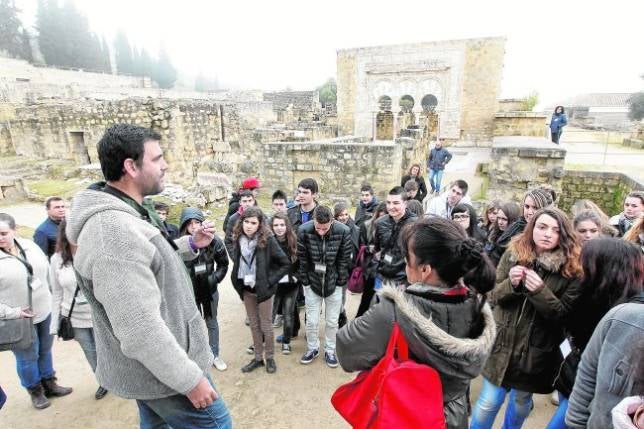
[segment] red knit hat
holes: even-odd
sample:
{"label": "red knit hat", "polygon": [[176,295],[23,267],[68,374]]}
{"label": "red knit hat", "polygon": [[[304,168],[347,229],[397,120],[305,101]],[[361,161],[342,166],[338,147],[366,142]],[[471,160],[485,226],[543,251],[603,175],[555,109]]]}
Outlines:
{"label": "red knit hat", "polygon": [[253,177],[247,177],[242,183],[242,189],[246,190],[250,190],[258,188],[260,188],[261,184],[257,178]]}

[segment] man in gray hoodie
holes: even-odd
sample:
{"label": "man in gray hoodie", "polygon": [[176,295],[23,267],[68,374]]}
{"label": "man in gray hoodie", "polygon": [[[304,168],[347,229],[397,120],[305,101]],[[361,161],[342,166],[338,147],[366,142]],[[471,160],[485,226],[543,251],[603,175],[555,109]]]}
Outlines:
{"label": "man in gray hoodie", "polygon": [[174,241],[169,238],[152,205],[143,197],[161,192],[167,166],[159,143],[160,135],[149,129],[127,124],[116,124],[108,129],[98,144],[98,153],[102,171],[107,183],[96,184],[74,196],[67,229],[68,239],[79,246],[73,261],[81,289],[92,307],[98,359],[96,377],[102,386],[122,397],[137,400],[142,428],[154,427],[193,428],[232,427],[231,419],[226,406],[215,390],[209,375],[214,358],[209,346],[207,328],[195,304],[191,281],[182,261],[196,258],[200,248],[207,247],[213,238],[214,226],[208,221],[192,236],[184,236]]}

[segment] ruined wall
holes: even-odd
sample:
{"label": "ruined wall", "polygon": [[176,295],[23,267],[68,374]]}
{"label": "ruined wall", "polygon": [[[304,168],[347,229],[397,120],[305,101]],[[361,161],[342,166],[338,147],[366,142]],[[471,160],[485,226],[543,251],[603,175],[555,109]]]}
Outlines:
{"label": "ruined wall", "polygon": [[281,91],[279,92],[269,92],[263,94],[263,100],[273,104],[273,108],[278,114],[278,121],[280,115],[286,116],[280,121],[295,120],[300,120],[302,121],[313,120],[314,116],[321,114],[321,107],[319,101],[319,93],[316,91]]}
{"label": "ruined wall", "polygon": [[487,38],[483,39],[471,39],[467,41],[465,56],[465,65],[463,73],[463,79],[461,113],[461,124],[462,132],[461,139],[474,142],[490,140],[494,130],[494,118],[497,108],[497,99],[500,93],[503,68],[503,62],[505,51],[505,38]]}
{"label": "ruined wall", "polygon": [[356,97],[357,71],[356,53],[353,51],[346,50],[337,52],[337,69],[336,73],[337,85],[337,113],[338,131],[339,135],[350,135],[354,134],[354,116]]}
{"label": "ruined wall", "polygon": [[542,113],[528,112],[500,112],[495,114],[494,121],[494,136],[527,136],[542,137],[546,136],[546,115]]}
{"label": "ruined wall", "polygon": [[627,194],[635,190],[644,190],[644,184],[640,183],[634,179],[621,173],[566,170],[562,185],[562,193],[558,202],[559,207],[568,212],[573,203],[580,199],[589,199],[596,203],[604,212],[610,216],[620,213],[623,209],[624,200]]}

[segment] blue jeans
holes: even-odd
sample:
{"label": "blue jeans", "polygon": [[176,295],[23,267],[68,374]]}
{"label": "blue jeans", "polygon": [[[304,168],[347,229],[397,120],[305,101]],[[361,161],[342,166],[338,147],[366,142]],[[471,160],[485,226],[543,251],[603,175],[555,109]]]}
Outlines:
{"label": "blue jeans", "polygon": [[[203,429],[208,428],[225,429],[232,428],[232,420],[225,403],[221,396],[209,406],[203,409],[196,409],[185,395],[178,394],[170,397],[150,400],[137,400],[140,418],[140,429],[160,429],[164,428],[183,429]],[[214,388],[211,378],[207,376],[208,380]]]}
{"label": "blue jeans", "polygon": [[444,170],[440,170],[430,169],[429,180],[431,188],[432,186],[432,191],[436,192],[440,192],[441,186],[441,182]]}
{"label": "blue jeans", "polygon": [[208,330],[209,336],[209,343],[214,357],[219,357],[219,327],[217,317],[217,311],[218,307],[219,295],[218,291],[216,291],[212,294],[211,311],[212,317],[205,318],[205,322]]}
{"label": "blue jeans", "polygon": [[470,429],[487,429],[492,428],[494,421],[499,410],[503,404],[507,393],[509,392],[510,396],[503,423],[502,429],[520,429],[533,407],[532,393],[520,391],[515,389],[508,389],[494,385],[484,378],[481,392],[477,401],[472,411]]}
{"label": "blue jeans", "polygon": [[30,348],[19,350],[13,350],[16,360],[17,372],[22,386],[26,388],[32,388],[38,385],[42,379],[54,378],[55,372],[53,368],[52,348],[54,336],[50,334],[51,313],[44,321],[34,324],[35,334],[35,339]]}
{"label": "blue jeans", "polygon": [[555,413],[551,419],[546,429],[566,429],[565,421],[565,417],[568,407],[568,399],[563,395],[559,392],[559,405]]}
{"label": "blue jeans", "polygon": [[74,327],[74,339],[79,343],[92,370],[94,373],[96,370],[97,360],[97,356],[95,340],[93,328],[78,328]]}

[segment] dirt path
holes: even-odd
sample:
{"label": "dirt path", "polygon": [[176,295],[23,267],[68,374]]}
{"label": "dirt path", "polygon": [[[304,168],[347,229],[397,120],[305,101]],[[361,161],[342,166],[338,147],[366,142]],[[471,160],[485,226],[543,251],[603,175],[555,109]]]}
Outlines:
{"label": "dirt path", "polygon": [[[337,386],[352,379],[353,375],[338,369],[329,369],[320,357],[309,366],[298,364],[305,347],[302,335],[292,343],[293,352],[290,356],[276,355],[278,370],[274,376],[262,370],[246,375],[239,370],[251,358],[244,351],[251,342],[249,329],[244,325],[244,309],[228,280],[221,287],[219,315],[222,356],[230,366],[226,372],[211,371],[213,379],[231,411],[235,428],[342,428],[347,426],[330,404],[330,396]],[[95,428],[138,428],[138,416],[135,402],[124,400],[109,394],[99,402],[92,397],[98,385],[76,341],[55,341],[54,362],[61,384],[74,387],[74,393],[66,397],[53,400],[50,408],[40,411],[33,409],[27,394],[19,385],[13,355],[9,352],[0,353],[0,383],[9,397],[6,405],[0,412],[0,428],[6,429]],[[554,409],[545,396],[537,395],[535,409],[525,428],[544,428]],[[350,295],[347,302],[350,316],[355,314],[360,297]],[[471,388],[473,401],[477,397],[480,387],[480,380],[476,380]]]}

